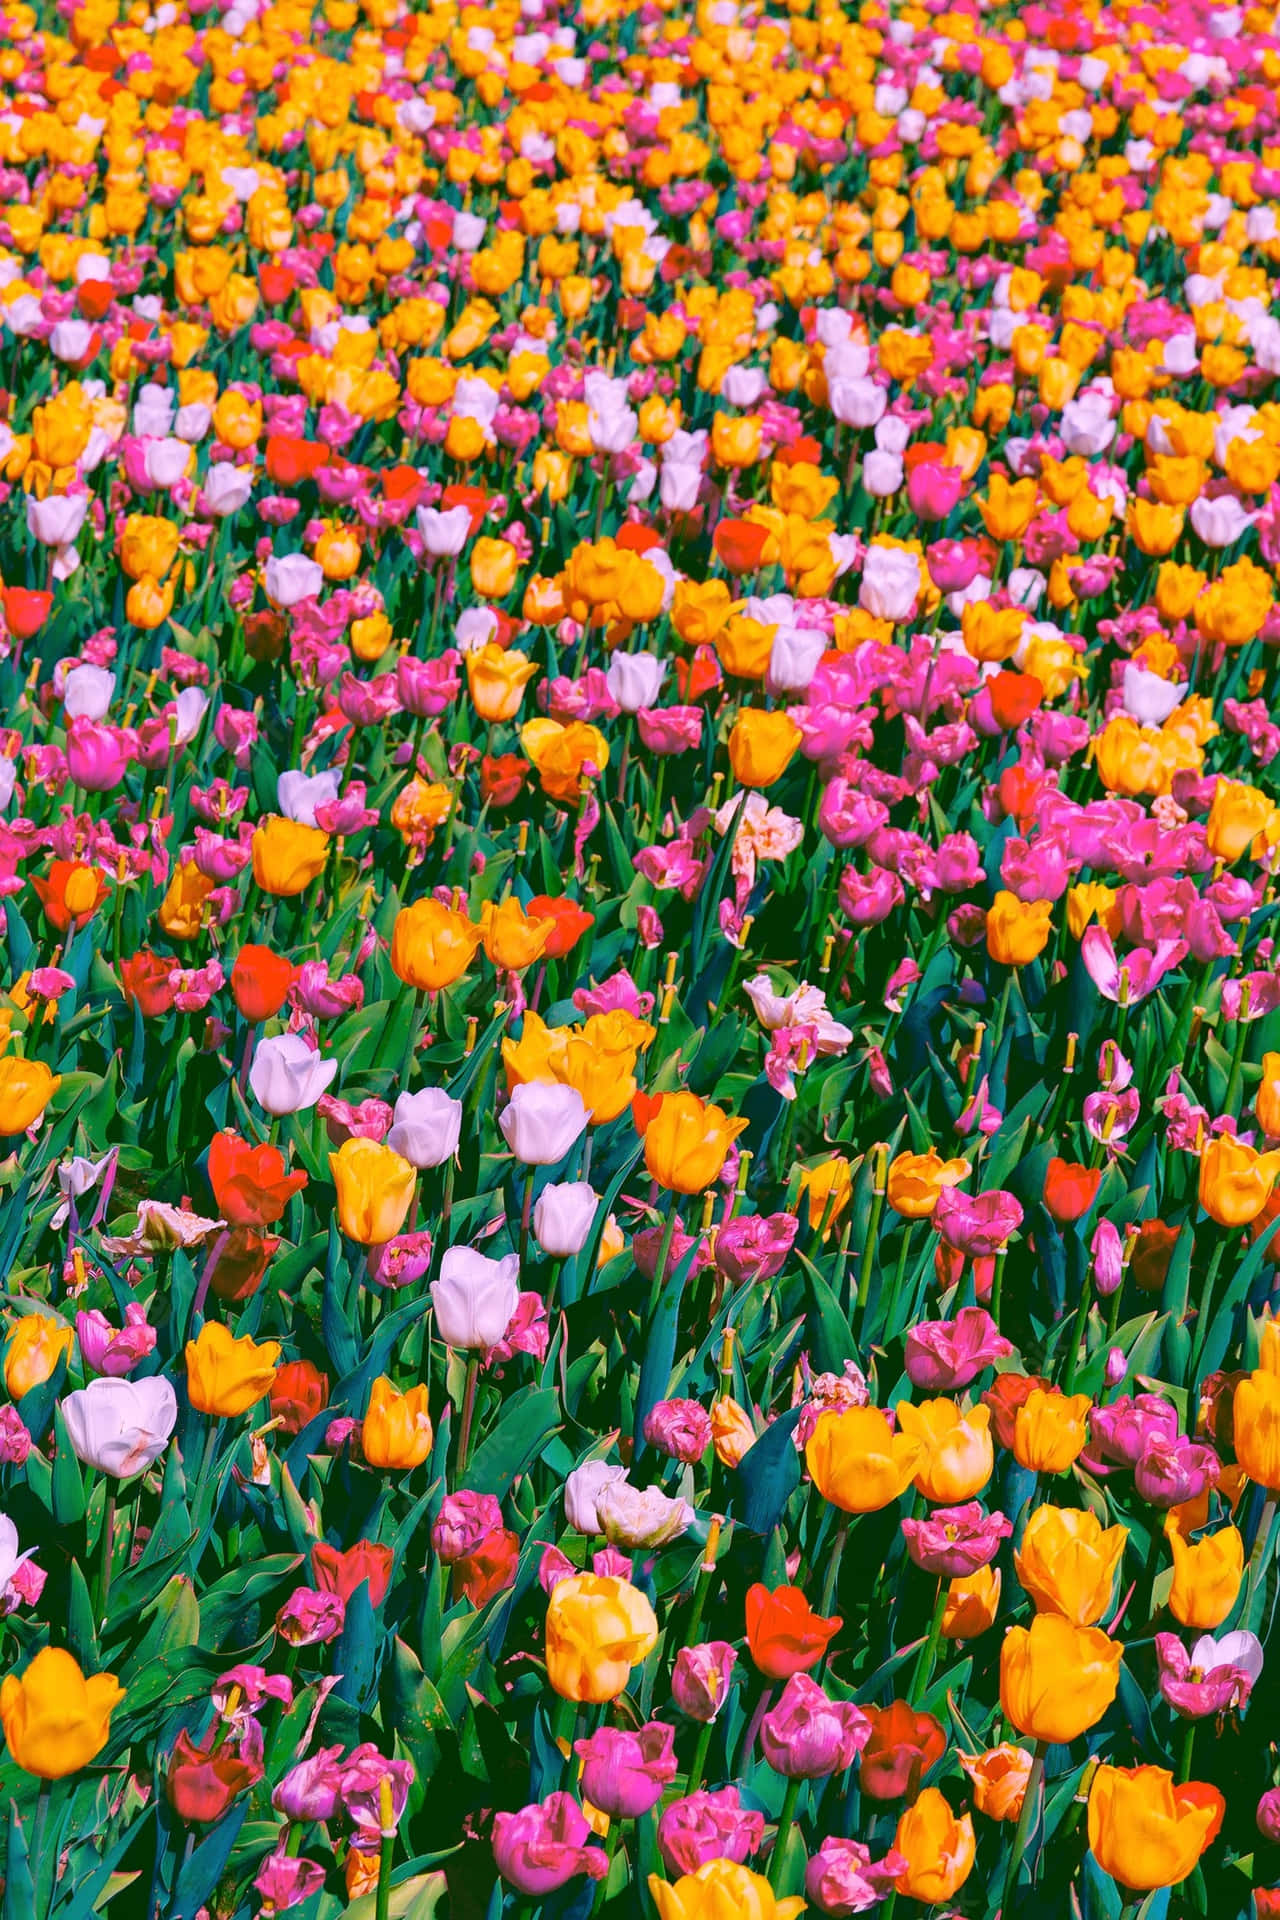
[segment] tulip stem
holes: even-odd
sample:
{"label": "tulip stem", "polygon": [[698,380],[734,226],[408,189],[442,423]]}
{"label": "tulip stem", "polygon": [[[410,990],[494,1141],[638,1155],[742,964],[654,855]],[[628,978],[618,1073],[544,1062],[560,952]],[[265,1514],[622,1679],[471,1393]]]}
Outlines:
{"label": "tulip stem", "polygon": [[1197,1724],[1195,1720],[1188,1720],[1184,1732],[1181,1748],[1177,1777],[1178,1784],[1186,1784],[1192,1778],[1193,1759],[1196,1729]]}
{"label": "tulip stem", "polygon": [[106,1625],[111,1582],[115,1524],[116,1501],[114,1491],[109,1490],[106,1497],[102,1530],[98,1615],[101,1624]]}
{"label": "tulip stem", "polygon": [[394,1845],[394,1834],[384,1833],[381,1840],[379,1867],[376,1895],[376,1920],[388,1920],[391,1885],[391,1868]]}
{"label": "tulip stem", "polygon": [[827,1565],[819,1611],[824,1618],[829,1618],[836,1596],[842,1559],[849,1535],[850,1521],[845,1517],[837,1530]]}
{"label": "tulip stem", "polygon": [[918,1706],[929,1685],[942,1635],[942,1630],[949,1588],[939,1575],[930,1629],[918,1658],[908,1697],[912,1706]]}
{"label": "tulip stem", "polygon": [[769,1882],[775,1893],[779,1890],[787,1842],[795,1817],[795,1813],[803,1781],[797,1777],[788,1780],[778,1821],[775,1841],[769,1864]]}
{"label": "tulip stem", "polygon": [[1250,1557],[1245,1603],[1241,1624],[1252,1631],[1256,1593],[1264,1578],[1269,1556],[1269,1549],[1277,1505],[1277,1495],[1268,1491],[1259,1519]]}
{"label": "tulip stem", "polygon": [[677,1219],[677,1204],[673,1195],[665,1226],[650,1291],[647,1319],[652,1320],[658,1306],[664,1281]]}
{"label": "tulip stem", "polygon": [[47,1781],[42,1781],[38,1794],[33,1823],[29,1857],[32,1879],[39,1884],[43,1843],[51,1800],[51,1784]]}
{"label": "tulip stem", "polygon": [[409,997],[409,1017],[406,1041],[399,1074],[400,1091],[407,1091],[414,1058],[418,1030],[425,993],[423,989],[414,989]]}
{"label": "tulip stem", "polygon": [[701,1724],[688,1775],[685,1793],[686,1798],[696,1793],[700,1788],[704,1773],[707,1755],[715,1721],[708,1720]]}
{"label": "tulip stem", "polygon": [[1021,1863],[1035,1815],[1043,1778],[1047,1742],[1037,1741],[1023,1798],[1022,1807],[1014,1837],[1001,1905],[1001,1920],[1013,1920],[1015,1899]]}
{"label": "tulip stem", "polygon": [[885,1179],[883,1149],[873,1147],[873,1194],[861,1259],[857,1293],[857,1306],[860,1318],[859,1335],[865,1347],[867,1328],[865,1324],[873,1263],[878,1253],[878,1231],[885,1198]]}
{"label": "tulip stem", "polygon": [[534,1178],[534,1171],[531,1167],[526,1175],[519,1233],[518,1252],[520,1265],[522,1270],[526,1262],[533,1200]]}
{"label": "tulip stem", "polygon": [[461,1416],[456,1470],[459,1480],[465,1472],[469,1457],[472,1427],[478,1382],[479,1359],[473,1354],[468,1360]]}
{"label": "tulip stem", "polygon": [[1092,1302],[1093,1282],[1093,1266],[1091,1261],[1087,1266],[1081,1286],[1080,1298],[1068,1338],[1065,1366],[1062,1388],[1064,1395],[1071,1395],[1074,1389],[1081,1339],[1087,1339],[1087,1329],[1088,1317]]}

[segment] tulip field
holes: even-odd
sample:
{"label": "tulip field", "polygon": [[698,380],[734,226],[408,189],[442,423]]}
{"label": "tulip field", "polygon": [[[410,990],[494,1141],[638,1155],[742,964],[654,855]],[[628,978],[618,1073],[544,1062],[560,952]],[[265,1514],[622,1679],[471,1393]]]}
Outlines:
{"label": "tulip field", "polygon": [[1272,0],[493,0],[0,0],[0,1920],[1176,1920],[1259,1920],[1280,1914],[1280,30]]}

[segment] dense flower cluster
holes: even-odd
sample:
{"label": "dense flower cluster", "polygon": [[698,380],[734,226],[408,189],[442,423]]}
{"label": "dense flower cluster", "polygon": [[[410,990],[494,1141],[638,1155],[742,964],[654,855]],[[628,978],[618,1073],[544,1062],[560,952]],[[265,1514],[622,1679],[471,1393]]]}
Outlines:
{"label": "dense flower cluster", "polygon": [[1269,1715],[1280,1481],[1280,782],[1280,318],[1280,36],[1269,4],[940,0],[496,0],[0,1],[0,1625],[5,1920],[526,1917],[761,1920],[915,1910],[1107,1920],[1280,1915],[1280,1768]]}

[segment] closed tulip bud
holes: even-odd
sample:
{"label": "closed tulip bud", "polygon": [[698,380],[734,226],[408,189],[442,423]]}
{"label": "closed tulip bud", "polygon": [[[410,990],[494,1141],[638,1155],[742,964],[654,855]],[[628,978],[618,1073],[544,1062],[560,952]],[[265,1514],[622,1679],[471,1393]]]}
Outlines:
{"label": "closed tulip bud", "polygon": [[1260,1215],[1270,1199],[1280,1167],[1280,1150],[1260,1154],[1232,1134],[1218,1133],[1210,1137],[1201,1153],[1198,1192],[1201,1207],[1219,1225],[1232,1228],[1247,1225]]}
{"label": "closed tulip bud", "polygon": [[470,966],[482,938],[481,929],[463,915],[429,896],[399,911],[392,932],[391,968],[402,982],[421,991],[436,992],[462,977]]}
{"label": "closed tulip bud", "polygon": [[1229,864],[1239,859],[1272,824],[1276,811],[1273,800],[1258,788],[1220,776],[1216,781],[1205,829],[1208,848],[1215,858]]}
{"label": "closed tulip bud", "polygon": [[1019,1464],[1040,1473],[1060,1473],[1069,1469],[1083,1450],[1088,1438],[1087,1418],[1092,1403],[1087,1395],[1065,1395],[1036,1387],[1018,1409],[1014,1418],[1013,1450]]}
{"label": "closed tulip bud", "polygon": [[1102,1177],[1101,1168],[1091,1169],[1067,1162],[1056,1156],[1049,1160],[1044,1179],[1043,1198],[1046,1209],[1058,1224],[1070,1224],[1082,1218],[1093,1205]]}
{"label": "closed tulip bud", "polygon": [[424,1462],[432,1451],[433,1431],[428,1409],[429,1388],[421,1383],[401,1394],[386,1376],[380,1376],[373,1382],[361,1432],[361,1449],[368,1464],[374,1468],[408,1471]]}
{"label": "closed tulip bud", "polygon": [[1002,889],[998,890],[986,918],[986,936],[988,953],[996,963],[1021,968],[1036,959],[1045,948],[1052,932],[1052,901],[1023,902],[1012,893]]}
{"label": "closed tulip bud", "polygon": [[65,1650],[46,1646],[35,1655],[21,1676],[11,1673],[0,1684],[0,1720],[11,1757],[22,1770],[44,1780],[60,1779],[88,1765],[104,1747],[109,1736],[111,1714],[126,1695],[111,1672],[86,1678],[75,1658]]}
{"label": "closed tulip bud", "polygon": [[218,1417],[238,1416],[266,1395],[274,1384],[281,1347],[273,1340],[258,1344],[248,1335],[237,1339],[220,1323],[206,1320],[195,1340],[187,1342],[185,1350],[188,1393],[192,1406],[201,1412]]}
{"label": "closed tulip bud", "polygon": [[970,1574],[953,1578],[949,1583],[943,1618],[943,1637],[949,1640],[960,1641],[972,1639],[989,1630],[998,1616],[1003,1576],[998,1568],[988,1565]]}
{"label": "closed tulip bud", "polygon": [[777,1899],[768,1879],[733,1861],[715,1857],[671,1884],[651,1873],[648,1886],[660,1920],[721,1920],[731,1914],[738,1920],[796,1920],[806,1904],[800,1895]]}
{"label": "closed tulip bud", "polygon": [[1025,1736],[1064,1745],[1096,1725],[1115,1701],[1123,1647],[1096,1627],[1077,1627],[1056,1614],[1041,1613],[1034,1618],[1029,1628],[1013,1627],[1007,1633],[1001,1649],[1000,1698],[1006,1716]]}
{"label": "closed tulip bud", "polygon": [[712,1442],[717,1458],[723,1466],[733,1469],[739,1466],[744,1456],[755,1444],[757,1436],[750,1414],[733,1397],[723,1396],[714,1402],[711,1409],[711,1424]]}
{"label": "closed tulip bud", "polygon": [[547,1184],[542,1190],[533,1208],[533,1236],[542,1251],[554,1258],[571,1257],[585,1246],[591,1234],[599,1204],[598,1196],[588,1181]]}
{"label": "closed tulip bud", "polygon": [[1088,1803],[1088,1846],[1099,1866],[1124,1888],[1141,1893],[1187,1880],[1221,1827],[1225,1811],[1224,1797],[1214,1785],[1193,1781],[1175,1785],[1172,1773],[1150,1765],[1127,1768],[1099,1765],[1094,1775]]}
{"label": "closed tulip bud", "polygon": [[87,1387],[66,1397],[60,1405],[73,1451],[81,1461],[120,1480],[130,1479],[149,1468],[162,1454],[177,1422],[177,1400],[171,1383],[161,1374],[135,1381],[106,1377],[92,1380]]}
{"label": "closed tulip bud", "polygon": [[319,828],[292,821],[282,816],[269,816],[254,832],[251,844],[253,874],[256,884],[266,893],[280,897],[293,897],[305,891],[324,871],[329,849],[329,836]]}
{"label": "closed tulip bud", "polygon": [[61,1076],[53,1073],[43,1060],[31,1060],[15,1055],[0,1059],[0,1137],[11,1137],[24,1133],[39,1119],[61,1083]]}
{"label": "closed tulip bud", "polygon": [[794,757],[803,736],[801,730],[785,711],[768,712],[751,707],[740,714],[729,735],[728,752],[733,774],[742,787],[758,789],[773,785],[784,773]]}
{"label": "closed tulip bud", "polygon": [[297,970],[293,962],[263,945],[246,945],[239,950],[231,974],[232,993],[241,1015],[253,1025],[277,1015],[283,1005]]}
{"label": "closed tulip bud", "polygon": [[682,1648],[677,1655],[671,1678],[672,1700],[679,1710],[695,1721],[705,1724],[715,1721],[727,1696],[732,1672],[738,1657],[734,1648],[725,1642],[709,1642],[695,1646]]}
{"label": "closed tulip bud", "polygon": [[271,1115],[279,1117],[313,1107],[327,1089],[338,1070],[337,1058],[325,1058],[308,1044],[301,1034],[288,1033],[260,1039],[254,1053],[249,1074],[250,1086],[260,1106]]}
{"label": "closed tulip bud", "polygon": [[788,1680],[795,1674],[808,1671],[818,1664],[843,1623],[839,1616],[827,1618],[814,1613],[801,1590],[787,1585],[771,1591],[758,1582],[748,1589],[745,1605],[745,1623],[748,1645],[754,1665],[770,1680]]}
{"label": "closed tulip bud", "polygon": [[4,1369],[5,1385],[12,1400],[18,1400],[34,1387],[42,1384],[52,1376],[62,1358],[70,1355],[74,1342],[74,1331],[43,1314],[26,1315],[13,1323],[5,1350]]}
{"label": "closed tulip bud", "polygon": [[470,696],[479,717],[491,724],[512,720],[519,710],[525,686],[541,669],[518,649],[504,650],[491,641],[465,655],[465,665]]}
{"label": "closed tulip bud", "polygon": [[1249,1478],[1272,1492],[1280,1491],[1280,1375],[1261,1367],[1236,1387],[1233,1403],[1233,1432],[1237,1460]]}
{"label": "closed tulip bud", "polygon": [[959,1762],[970,1780],[976,1809],[987,1817],[1000,1821],[1016,1821],[1020,1816],[1033,1761],[1032,1753],[1008,1742],[975,1755],[958,1753]]}
{"label": "closed tulip bud", "polygon": [[581,1095],[571,1086],[532,1081],[515,1086],[500,1117],[499,1125],[505,1141],[517,1160],[527,1166],[551,1166],[564,1159],[586,1129],[589,1116]]}
{"label": "closed tulip bud", "polygon": [[546,1657],[548,1681],[562,1698],[583,1703],[602,1703],[613,1699],[628,1686],[632,1668],[642,1662],[657,1644],[658,1628],[652,1607],[640,1591],[623,1578],[580,1573],[557,1582],[549,1598],[546,1622]]}
{"label": "closed tulip bud", "polygon": [[969,1814],[956,1818],[943,1794],[936,1788],[925,1788],[912,1807],[900,1816],[894,1839],[894,1848],[907,1862],[896,1881],[898,1891],[926,1905],[950,1900],[966,1881],[974,1863],[976,1847],[972,1818]]}
{"label": "closed tulip bud", "polygon": [[362,1246],[376,1246],[387,1242],[400,1232],[412,1203],[416,1187],[415,1168],[389,1145],[358,1136],[351,1136],[336,1153],[329,1154],[329,1164],[336,1191],[338,1217],[343,1233]]}
{"label": "closed tulip bud", "polygon": [[444,1164],[457,1152],[464,1104],[439,1088],[427,1087],[415,1093],[403,1092],[397,1098],[392,1125],[384,1143],[416,1169],[425,1170]]}
{"label": "closed tulip bud", "polygon": [[846,1513],[876,1512],[893,1503],[910,1485],[926,1456],[923,1441],[907,1433],[895,1433],[882,1409],[860,1406],[821,1413],[804,1453],[809,1474],[823,1498]]}
{"label": "closed tulip bud", "polygon": [[502,1339],[519,1304],[519,1261],[515,1254],[494,1261],[467,1247],[450,1247],[443,1255],[439,1277],[430,1288],[439,1337],[456,1350],[470,1351],[492,1348]]}
{"label": "closed tulip bud", "polygon": [[1054,1612],[1078,1626],[1094,1625],[1107,1610],[1128,1535],[1121,1525],[1104,1530],[1094,1512],[1042,1505],[1031,1516],[1013,1560],[1017,1577],[1039,1612]]}
{"label": "closed tulip bud", "polygon": [[953,1400],[934,1399],[917,1406],[899,1401],[896,1410],[900,1432],[919,1442],[923,1452],[914,1478],[917,1487],[931,1503],[947,1505],[970,1500],[989,1482],[994,1466],[993,1444],[989,1430],[990,1411],[982,1405],[964,1415]]}
{"label": "closed tulip bud", "polygon": [[521,971],[543,957],[557,925],[553,916],[542,917],[527,911],[513,895],[497,905],[486,903],[481,916],[482,939],[486,956],[499,971]]}
{"label": "closed tulip bud", "polygon": [[1208,1632],[1226,1620],[1236,1603],[1244,1575],[1243,1537],[1235,1526],[1226,1527],[1193,1543],[1186,1540],[1172,1518],[1165,1526],[1174,1564],[1174,1577],[1168,1603],[1173,1616],[1184,1626]]}
{"label": "closed tulip bud", "polygon": [[664,1093],[651,1099],[637,1095],[636,1106],[644,1098],[647,1105],[640,1110],[646,1167],[651,1178],[667,1191],[688,1194],[700,1193],[720,1177],[732,1142],[749,1124],[745,1118],[730,1119],[720,1107],[705,1102],[691,1092]]}

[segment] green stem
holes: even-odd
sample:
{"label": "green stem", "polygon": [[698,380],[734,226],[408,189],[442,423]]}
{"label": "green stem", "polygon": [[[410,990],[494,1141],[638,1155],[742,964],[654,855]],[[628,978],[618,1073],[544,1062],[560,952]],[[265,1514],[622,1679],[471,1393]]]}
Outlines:
{"label": "green stem", "polygon": [[469,1457],[479,1370],[479,1358],[473,1353],[468,1359],[461,1417],[456,1468],[459,1481],[465,1472]]}
{"label": "green stem", "polygon": [[425,996],[423,990],[415,989],[410,996],[409,1021],[404,1050],[399,1073],[399,1086],[401,1091],[407,1091],[412,1070],[422,1006]]}
{"label": "green stem", "polygon": [[673,1194],[664,1230],[650,1291],[647,1319],[651,1321],[657,1309],[666,1272],[678,1212],[676,1200]]}
{"label": "green stem", "polygon": [[1079,1302],[1069,1334],[1062,1390],[1065,1395],[1070,1395],[1074,1390],[1080,1346],[1083,1339],[1087,1338],[1087,1325],[1093,1291],[1093,1266],[1091,1261],[1086,1268]]}
{"label": "green stem", "polygon": [[520,1224],[518,1250],[521,1269],[525,1266],[528,1246],[534,1187],[534,1170],[531,1166],[526,1175]]}
{"label": "green stem", "polygon": [[[857,1306],[860,1317],[860,1335],[865,1347],[867,1330],[865,1322],[873,1261],[877,1253],[879,1225],[884,1206],[887,1169],[883,1171],[877,1166],[873,1174],[876,1184],[873,1189],[872,1201],[861,1259],[857,1295]],[[871,1152],[878,1154],[881,1150],[876,1146]]]}
{"label": "green stem", "polygon": [[705,1769],[706,1760],[715,1721],[706,1721],[701,1724],[698,1737],[690,1767],[685,1791],[687,1797],[697,1792],[701,1784]]}
{"label": "green stem", "polygon": [[1197,1722],[1189,1719],[1184,1730],[1177,1775],[1178,1784],[1186,1784],[1192,1778],[1193,1758]]}
{"label": "green stem", "polygon": [[779,1890],[787,1841],[794,1822],[796,1808],[803,1783],[799,1778],[788,1779],[781,1811],[779,1816],[774,1847],[770,1858],[768,1879],[775,1893]]}
{"label": "green stem", "polygon": [[837,1591],[841,1563],[848,1539],[851,1522],[846,1516],[839,1525],[828,1561],[820,1605],[820,1614],[825,1618],[830,1618]]}
{"label": "green stem", "polygon": [[105,1625],[107,1618],[111,1582],[115,1524],[116,1500],[114,1490],[108,1490],[105,1503],[102,1532],[98,1614],[100,1623]]}
{"label": "green stem", "polygon": [[1012,1920],[1020,1867],[1033,1823],[1042,1784],[1047,1742],[1037,1741],[1007,1870],[1001,1907],[1002,1920]]}
{"label": "green stem", "polygon": [[918,1659],[908,1695],[909,1704],[918,1706],[929,1686],[941,1638],[949,1585],[939,1577],[930,1628]]}
{"label": "green stem", "polygon": [[383,1834],[381,1842],[379,1872],[376,1895],[376,1920],[388,1920],[391,1885],[391,1868],[394,1845],[394,1834]]}

